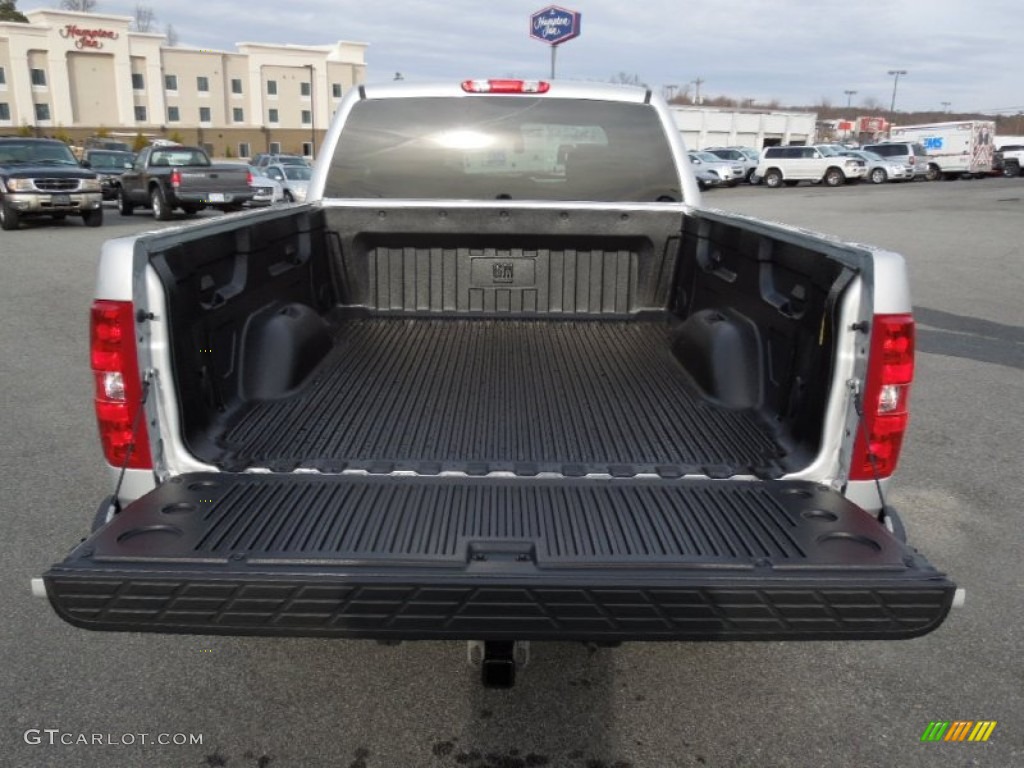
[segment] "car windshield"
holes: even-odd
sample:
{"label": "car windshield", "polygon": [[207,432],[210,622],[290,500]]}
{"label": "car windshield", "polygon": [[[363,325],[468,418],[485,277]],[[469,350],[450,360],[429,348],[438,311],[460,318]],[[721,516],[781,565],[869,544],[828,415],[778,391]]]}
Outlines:
{"label": "car windshield", "polygon": [[286,178],[290,180],[303,181],[307,181],[311,179],[312,169],[307,166],[285,166],[283,170]]}
{"label": "car windshield", "polygon": [[722,158],[710,152],[704,151],[691,152],[691,156],[694,156],[705,162],[710,162],[715,163],[722,162]]}
{"label": "car windshield", "polygon": [[92,168],[107,169],[123,169],[126,163],[130,163],[134,160],[131,152],[107,151],[89,151],[87,158]]}
{"label": "car windshield", "polygon": [[77,166],[78,162],[70,150],[65,144],[58,142],[5,141],[0,143],[0,165],[33,164],[73,165]]}
{"label": "car windshield", "polygon": [[307,166],[306,162],[303,158],[295,156],[284,156],[277,158],[276,162],[281,165],[303,166]]}
{"label": "car windshield", "polygon": [[718,150],[712,150],[709,152],[719,158],[734,160],[739,160],[743,158],[737,150],[720,149]]}
{"label": "car windshield", "polygon": [[862,158],[872,162],[883,161],[886,159],[876,152],[868,151],[860,151],[859,154]]}
{"label": "car windshield", "polygon": [[821,152],[821,154],[827,157],[834,157],[843,155],[843,152],[836,148],[832,146],[828,145],[817,145],[817,149]]}
{"label": "car windshield", "polygon": [[426,97],[359,101],[353,108],[330,166],[324,197],[494,200],[499,199],[657,202],[681,200],[680,184],[670,145],[657,112],[652,105],[516,95],[458,99]]}

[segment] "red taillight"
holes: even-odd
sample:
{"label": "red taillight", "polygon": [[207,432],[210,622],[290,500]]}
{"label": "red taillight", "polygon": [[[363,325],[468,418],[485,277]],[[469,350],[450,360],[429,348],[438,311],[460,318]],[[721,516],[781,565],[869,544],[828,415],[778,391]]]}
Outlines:
{"label": "red taillight", "polygon": [[131,302],[96,300],[91,309],[90,355],[95,385],[94,400],[101,441],[106,459],[112,465],[120,467],[128,460],[128,468],[147,469],[153,467],[144,414],[139,414],[133,448],[133,426],[142,403],[142,388],[136,355],[134,310]]}
{"label": "red taillight", "polygon": [[550,88],[550,83],[543,81],[529,81],[509,79],[491,79],[489,80],[466,80],[462,82],[462,89],[467,92],[474,93],[506,94],[547,93]]}
{"label": "red taillight", "polygon": [[180,172],[176,169],[171,171],[170,178],[170,184],[174,187],[179,187],[181,184],[181,176]]}
{"label": "red taillight", "polygon": [[247,177],[246,181],[247,185],[251,186],[252,185],[254,181],[254,177],[251,171],[247,171]]}
{"label": "red taillight", "polygon": [[[876,315],[873,320],[868,371],[863,397],[863,411],[864,430],[858,430],[850,473],[850,480],[870,480],[876,476],[888,477],[895,471],[909,415],[908,410],[909,392],[914,370],[914,322],[911,314],[897,315]],[[868,439],[865,445],[865,431]]]}

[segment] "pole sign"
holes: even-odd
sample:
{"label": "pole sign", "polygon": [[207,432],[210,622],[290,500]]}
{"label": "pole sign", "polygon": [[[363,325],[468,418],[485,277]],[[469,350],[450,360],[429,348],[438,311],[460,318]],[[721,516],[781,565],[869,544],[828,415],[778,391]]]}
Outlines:
{"label": "pole sign", "polygon": [[531,15],[530,20],[530,36],[534,39],[555,46],[580,36],[581,26],[581,16],[579,12],[569,10],[556,6],[549,6]]}

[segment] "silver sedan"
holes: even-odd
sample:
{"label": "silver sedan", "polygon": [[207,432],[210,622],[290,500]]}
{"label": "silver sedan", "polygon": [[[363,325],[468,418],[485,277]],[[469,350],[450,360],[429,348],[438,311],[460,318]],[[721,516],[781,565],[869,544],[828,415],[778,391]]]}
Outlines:
{"label": "silver sedan", "polygon": [[304,165],[293,165],[271,164],[264,169],[264,174],[282,185],[284,202],[304,202],[306,198],[309,184],[312,174],[312,169]]}
{"label": "silver sedan", "polygon": [[863,160],[868,165],[864,178],[876,184],[880,184],[891,181],[913,180],[913,168],[893,159],[884,157],[873,152],[864,150],[843,150],[841,154]]}

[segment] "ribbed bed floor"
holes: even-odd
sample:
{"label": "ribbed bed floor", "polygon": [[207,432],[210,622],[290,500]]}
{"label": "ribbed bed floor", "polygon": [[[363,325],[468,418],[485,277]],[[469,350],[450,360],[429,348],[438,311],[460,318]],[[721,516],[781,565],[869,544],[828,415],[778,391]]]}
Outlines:
{"label": "ribbed bed floor", "polygon": [[727,410],[702,399],[671,352],[668,325],[657,321],[596,321],[375,318],[346,320],[338,329],[334,348],[298,393],[283,399],[250,404],[222,427],[215,440],[223,452],[214,459],[226,469],[265,465],[280,471],[303,465],[333,472],[347,468],[383,472],[406,469],[424,473],[452,470],[478,474],[504,470],[526,475],[549,471],[571,476],[598,472],[621,476],[654,472],[668,477],[699,470],[717,477],[748,473],[778,475],[787,455],[770,428],[756,412]]}

